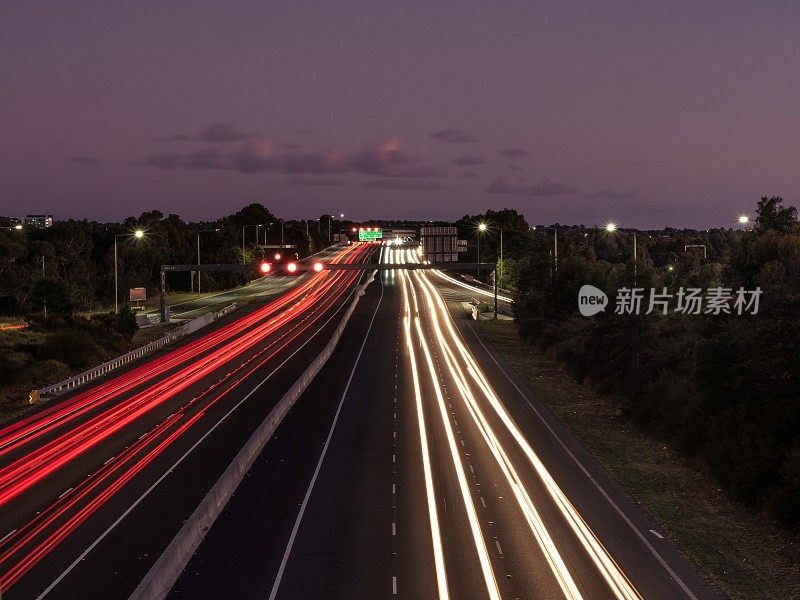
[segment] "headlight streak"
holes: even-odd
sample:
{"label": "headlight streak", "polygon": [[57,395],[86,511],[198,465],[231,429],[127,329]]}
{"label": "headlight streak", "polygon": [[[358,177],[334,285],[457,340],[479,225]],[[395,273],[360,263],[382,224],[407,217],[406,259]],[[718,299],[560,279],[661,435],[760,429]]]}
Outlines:
{"label": "headlight streak", "polygon": [[430,459],[427,433],[422,402],[422,396],[411,330],[411,312],[406,281],[402,271],[400,277],[403,291],[404,309],[404,326],[405,338],[411,366],[420,439],[425,484],[434,558],[438,592],[440,600],[445,600],[449,598],[446,569],[444,559],[434,487],[431,463]]}
{"label": "headlight streak", "polygon": [[[466,475],[446,408],[438,377],[428,345],[422,330],[419,312],[419,304],[413,284],[407,271],[401,270],[400,275],[402,283],[407,315],[411,312],[408,300],[408,290],[410,290],[414,305],[414,326],[417,336],[416,340],[422,348],[426,364],[435,393],[439,411],[444,427],[453,465],[455,470],[474,543],[489,597],[495,600],[499,600],[501,597],[481,528]],[[422,400],[416,363],[415,344],[411,331],[411,318],[406,316],[405,321],[406,340],[412,365],[412,373],[415,379],[415,392],[417,396],[418,416],[422,425]],[[416,262],[416,258],[411,251],[398,252],[399,264]]]}
{"label": "headlight streak", "polygon": [[[474,542],[489,597],[495,600],[499,600],[501,596],[494,574],[477,514],[459,451],[452,428],[437,374],[421,324],[419,315],[417,311],[414,320],[418,340],[424,352],[430,377],[433,384],[441,418],[444,425],[448,444],[455,469]],[[416,299],[416,292],[412,286],[412,294]]]}
{"label": "headlight streak", "polygon": [[434,299],[438,293],[432,285],[425,276],[415,273],[423,289],[428,303],[430,319],[434,326],[435,333],[451,375],[454,380],[477,427],[507,480],[540,548],[544,555],[566,598],[578,600],[582,597],[573,579],[526,490],[511,461],[483,415],[453,352],[442,333]]}
{"label": "headlight streak", "polygon": [[[617,598],[629,600],[641,598],[640,594],[607,551],[557,484],[514,422],[493,390],[466,346],[462,342],[460,336],[455,330],[449,313],[437,290],[435,297],[436,304],[448,331],[450,338],[467,364],[467,370],[518,445],[528,458],[567,523],[584,548],[613,593]],[[432,286],[429,280],[427,285]]]}
{"label": "headlight streak", "polygon": [[[437,270],[432,271],[440,277],[451,283],[474,292],[490,297],[494,297],[493,291],[485,290],[475,286],[472,286],[447,275],[444,272]],[[500,300],[511,303],[514,299],[498,294],[497,298]]]}

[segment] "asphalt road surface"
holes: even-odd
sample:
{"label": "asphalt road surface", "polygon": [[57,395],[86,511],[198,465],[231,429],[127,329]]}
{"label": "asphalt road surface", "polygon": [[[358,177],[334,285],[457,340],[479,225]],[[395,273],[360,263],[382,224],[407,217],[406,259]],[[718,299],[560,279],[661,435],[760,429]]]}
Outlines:
{"label": "asphalt road surface", "polygon": [[[68,396],[50,402],[29,417],[0,429],[0,586],[4,599],[71,598],[102,599],[127,598],[264,417],[327,342],[363,273],[356,271],[336,271],[298,277],[290,289],[272,301],[256,302],[165,351]],[[368,261],[376,246],[358,245],[338,249],[336,261]]]}
{"label": "asphalt road surface", "polygon": [[[171,304],[167,301],[170,308],[171,318],[182,321],[198,317],[212,310],[219,310],[233,303],[245,300],[263,300],[273,298],[287,291],[310,276],[309,272],[294,276],[285,274],[281,269],[280,265],[275,265],[272,272],[265,276],[254,280],[246,285],[228,290],[203,294],[198,297]],[[315,254],[314,258],[323,262],[329,260],[342,250],[343,246],[333,246]],[[142,312],[152,318],[156,317],[161,314],[159,307]]]}
{"label": "asphalt road surface", "polygon": [[[718,594],[680,554],[636,504],[626,497],[501,360],[480,343],[462,309],[449,311],[471,292],[423,271],[385,271],[378,285],[370,286],[333,357],[286,418],[209,533],[169,595],[173,599],[250,598],[659,598],[717,599]],[[402,249],[384,250],[384,261],[416,262],[416,254]],[[442,300],[441,288],[452,305]]]}

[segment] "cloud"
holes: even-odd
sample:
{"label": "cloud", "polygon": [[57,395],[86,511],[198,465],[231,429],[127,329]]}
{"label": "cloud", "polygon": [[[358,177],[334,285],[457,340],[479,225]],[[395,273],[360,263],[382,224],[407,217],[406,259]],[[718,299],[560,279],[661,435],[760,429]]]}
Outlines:
{"label": "cloud", "polygon": [[234,160],[229,154],[222,152],[215,148],[209,148],[196,151],[191,153],[183,159],[183,165],[189,168],[202,169],[217,169],[228,170],[234,167]]}
{"label": "cloud", "polygon": [[549,196],[566,195],[575,193],[578,191],[556,178],[549,177],[543,178],[538,185],[527,185],[520,179],[517,184],[504,177],[498,177],[491,182],[484,190],[485,192],[495,194],[519,195],[530,196]]}
{"label": "cloud", "polygon": [[313,177],[309,178],[296,176],[294,177],[287,178],[285,182],[290,185],[295,185],[313,187],[335,186],[344,185],[344,181],[338,179],[319,177]]}
{"label": "cloud", "polygon": [[443,129],[430,134],[430,137],[439,141],[447,143],[470,143],[478,141],[472,134],[464,130],[450,129]]}
{"label": "cloud", "polygon": [[521,148],[511,147],[499,150],[499,154],[504,158],[510,160],[515,160],[529,156],[529,152]]}
{"label": "cloud", "polygon": [[279,172],[291,174],[338,174],[354,172],[383,177],[443,177],[447,175],[446,166],[426,164],[419,155],[403,150],[401,139],[393,137],[380,144],[366,144],[359,150],[349,154],[337,147],[325,147],[306,152],[294,151],[284,151],[267,138],[259,136],[248,136],[231,147],[218,144],[186,153],[159,153],[148,156],[136,164],[164,169],[186,168],[195,169],[216,169],[236,171],[244,173],[267,172]]}
{"label": "cloud", "polygon": [[416,181],[402,180],[380,179],[365,182],[360,186],[363,188],[417,191],[434,191],[447,189],[436,181]]}
{"label": "cloud", "polygon": [[481,156],[462,156],[454,159],[453,164],[461,166],[470,166],[486,164],[488,162],[486,158]]}
{"label": "cloud", "polygon": [[92,156],[80,156],[78,157],[72,157],[66,160],[71,163],[80,164],[86,166],[98,167],[102,165],[103,161],[100,158]]}
{"label": "cloud", "polygon": [[183,156],[177,153],[157,153],[148,156],[136,163],[137,165],[154,167],[162,169],[169,170],[183,166]]}
{"label": "cloud", "polygon": [[402,150],[400,138],[393,137],[379,146],[367,144],[359,151],[350,156],[347,161],[348,165],[358,172],[386,177],[446,177],[447,171],[444,167],[423,164],[420,157]]}
{"label": "cloud", "polygon": [[603,190],[590,194],[591,197],[615,201],[626,201],[636,199],[639,195],[632,191]]}
{"label": "cloud", "polygon": [[517,172],[522,170],[523,169],[519,165],[511,164],[509,165],[508,165],[506,170],[510,172]]}
{"label": "cloud", "polygon": [[479,173],[475,171],[466,171],[462,174],[462,178],[468,179],[471,178],[475,178],[479,177]]}
{"label": "cloud", "polygon": [[170,137],[169,141],[201,141],[213,143],[227,143],[245,140],[249,135],[236,130],[234,126],[230,124],[218,123],[216,124],[210,124],[206,126],[197,134],[177,134]]}

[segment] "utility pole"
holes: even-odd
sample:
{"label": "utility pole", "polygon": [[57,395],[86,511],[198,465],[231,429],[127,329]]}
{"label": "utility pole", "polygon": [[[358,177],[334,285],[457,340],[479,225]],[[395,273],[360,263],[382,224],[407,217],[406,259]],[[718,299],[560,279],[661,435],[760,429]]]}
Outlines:
{"label": "utility pole", "polygon": [[502,279],[504,271],[503,254],[503,230],[501,227],[500,232],[500,276]]}
{"label": "utility pole", "polygon": [[554,260],[555,272],[557,275],[558,259],[558,244],[557,229],[554,229]]}
{"label": "utility pole", "polygon": [[498,310],[498,290],[497,273],[497,269],[495,266],[494,278],[493,276],[494,282],[494,320],[497,320]]}
{"label": "utility pole", "polygon": [[197,263],[198,267],[197,276],[197,291],[199,297],[201,293],[200,278],[201,274],[200,267],[201,263],[200,256],[200,231],[197,234]]}

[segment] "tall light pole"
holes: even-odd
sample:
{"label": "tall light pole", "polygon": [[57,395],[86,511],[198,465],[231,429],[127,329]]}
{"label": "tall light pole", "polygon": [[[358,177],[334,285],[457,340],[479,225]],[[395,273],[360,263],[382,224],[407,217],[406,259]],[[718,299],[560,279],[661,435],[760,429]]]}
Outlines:
{"label": "tall light pole", "polygon": [[[553,260],[553,270],[551,273],[551,279],[553,272],[557,273],[558,257],[558,242],[557,227],[552,227],[554,233],[554,237]],[[535,226],[529,229],[535,232],[537,228]],[[549,228],[544,226],[545,236]]]}
{"label": "tall light pole", "polygon": [[503,230],[504,229],[500,228],[500,277],[502,280],[504,271],[503,254]]}
{"label": "tall light pole", "polygon": [[140,239],[144,237],[144,230],[138,229],[132,233],[115,235],[114,240],[114,263],[115,285],[115,314],[118,314],[118,256],[117,239],[121,237],[133,237],[136,239]]}
{"label": "tall light pole", "polygon": [[[242,256],[243,264],[245,264],[245,229],[248,227],[254,227],[258,228],[263,226],[263,224],[252,224],[248,225],[242,225]],[[258,234],[256,228],[256,241],[258,244]]]}
{"label": "tall light pole", "polygon": [[[477,241],[477,261],[480,265],[480,240],[481,234],[487,230],[487,225],[484,221],[478,224]],[[478,267],[478,275],[480,278],[480,267]]]}
{"label": "tall light pole", "polygon": [[197,276],[197,291],[199,297],[201,293],[201,271],[199,268],[201,264],[200,253],[200,234],[207,232],[217,232],[221,230],[219,228],[200,230],[197,233],[197,263],[198,267]]}
{"label": "tall light pole", "polygon": [[[634,286],[637,281],[638,272],[637,251],[637,236],[636,232],[633,232],[633,250],[634,272]],[[606,231],[610,233],[614,233],[618,228],[616,224],[610,221],[605,227]]]}

